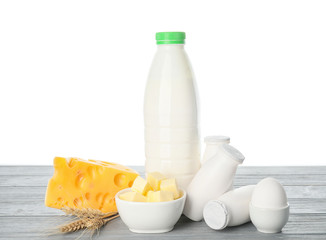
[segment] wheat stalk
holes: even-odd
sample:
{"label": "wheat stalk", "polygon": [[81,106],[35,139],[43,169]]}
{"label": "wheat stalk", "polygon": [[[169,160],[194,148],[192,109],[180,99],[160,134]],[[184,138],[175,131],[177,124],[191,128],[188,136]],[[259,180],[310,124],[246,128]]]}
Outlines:
{"label": "wheat stalk", "polygon": [[63,207],[61,210],[67,215],[75,216],[79,218],[83,218],[85,217],[89,218],[108,217],[117,214],[117,212],[110,212],[104,213],[99,210],[90,208],[83,208],[79,209],[77,208]]}
{"label": "wheat stalk", "polygon": [[81,219],[77,220],[67,224],[60,227],[60,231],[63,233],[66,233],[78,231],[78,230],[83,229],[84,229],[87,225],[86,221],[89,219]]}
{"label": "wheat stalk", "polygon": [[97,230],[101,228],[103,226],[108,222],[118,217],[119,217],[119,215],[115,215],[115,216],[108,218],[105,219],[101,218],[95,219],[91,219],[88,223],[87,221],[86,228],[87,228],[91,230]]}
{"label": "wheat stalk", "polygon": [[118,217],[120,217],[119,216],[118,212],[114,212],[104,213],[98,210],[89,208],[78,209],[66,207],[65,207],[61,209],[66,215],[75,216],[79,219],[59,227],[60,232],[63,233],[68,233],[77,231],[83,229],[91,230],[92,233],[104,226],[106,223]]}

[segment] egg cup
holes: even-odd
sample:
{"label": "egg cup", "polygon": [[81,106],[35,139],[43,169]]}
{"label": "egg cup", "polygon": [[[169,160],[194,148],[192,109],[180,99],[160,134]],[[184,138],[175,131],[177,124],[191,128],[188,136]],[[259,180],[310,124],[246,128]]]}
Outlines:
{"label": "egg cup", "polygon": [[289,211],[290,207],[288,203],[286,207],[280,208],[263,208],[257,207],[253,205],[251,202],[249,207],[250,213],[250,217],[252,222],[255,226],[259,232],[268,233],[276,233],[280,232],[287,222],[289,217]]}

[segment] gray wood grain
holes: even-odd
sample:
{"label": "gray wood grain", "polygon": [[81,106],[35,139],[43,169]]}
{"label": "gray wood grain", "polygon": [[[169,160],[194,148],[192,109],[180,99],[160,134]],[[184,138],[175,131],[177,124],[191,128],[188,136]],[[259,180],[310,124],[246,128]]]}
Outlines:
{"label": "gray wood grain", "polygon": [[[99,236],[92,239],[151,239],[155,238],[159,240],[164,239],[246,239],[326,239],[326,166],[312,166],[294,167],[239,167],[234,183],[235,187],[256,183],[265,177],[272,176],[278,179],[285,187],[291,207],[291,214],[289,220],[282,233],[274,234],[265,234],[257,232],[254,226],[250,223],[237,227],[228,228],[222,231],[213,231],[203,222],[194,222],[182,216],[172,232],[161,234],[136,234],[130,232],[120,219],[114,220],[104,227]],[[49,166],[0,166],[0,239],[76,239],[81,233],[76,233],[64,235],[48,235],[49,231],[66,219],[62,214],[60,210],[44,207],[44,197],[47,183],[53,172],[53,168]],[[142,175],[144,175],[144,167],[132,167]],[[89,239],[88,235],[83,239]]]}
{"label": "gray wood grain", "polygon": [[[250,167],[242,165],[238,167],[237,173],[241,175],[259,175],[264,177],[268,174],[282,175],[287,174],[292,174],[313,175],[317,174],[326,175],[326,166],[266,166],[250,166]],[[17,176],[21,175],[26,176],[49,176],[53,174],[53,168],[49,166],[27,165],[28,166],[4,165],[0,165],[0,176],[5,175],[12,175]],[[140,173],[144,172],[144,166],[130,166],[132,168]],[[29,170],[27,171],[21,171],[23,170]]]}
{"label": "gray wood grain", "polygon": [[[265,175],[242,175],[239,172],[234,179],[234,184],[238,186],[253,184],[255,184],[259,181],[266,177],[273,177],[277,179],[280,183],[286,186],[326,186],[326,174],[317,174],[313,175],[309,174],[308,175],[298,174],[294,173],[290,175],[270,173]],[[47,186],[48,181],[53,173],[50,175],[27,175],[29,176],[23,175],[14,176],[12,175],[0,175],[0,187],[8,187],[12,186],[17,187],[43,187]],[[143,171],[139,173],[143,176]]]}
{"label": "gray wood grain", "polygon": [[[207,227],[204,222],[193,222],[184,216],[181,217],[174,230],[168,233],[160,234],[139,234],[131,233],[123,223],[118,219],[111,222],[102,229],[98,239],[153,239],[154,237],[157,239],[279,239],[325,239],[326,220],[325,215],[307,214],[291,214],[289,221],[284,228],[282,233],[274,234],[267,234],[259,233],[250,222],[241,226],[229,228],[221,231],[215,231]],[[53,228],[67,219],[63,218],[58,218],[42,216],[36,217],[34,216],[27,219],[23,217],[14,217],[0,218],[0,238],[29,239],[75,239],[82,233],[76,233],[64,235],[47,236]]]}
{"label": "gray wood grain", "polygon": [[[44,216],[57,215],[61,213],[59,210],[50,208],[44,206],[44,197],[41,199],[34,199],[28,200],[27,198],[23,199],[19,199],[8,201],[4,201],[0,202],[0,217],[5,216],[20,216],[18,217],[24,216],[28,217],[29,216]],[[321,198],[317,199],[311,198],[296,199],[298,198],[291,199],[291,198],[287,200],[291,206],[291,213],[319,213],[326,214],[326,200]]]}

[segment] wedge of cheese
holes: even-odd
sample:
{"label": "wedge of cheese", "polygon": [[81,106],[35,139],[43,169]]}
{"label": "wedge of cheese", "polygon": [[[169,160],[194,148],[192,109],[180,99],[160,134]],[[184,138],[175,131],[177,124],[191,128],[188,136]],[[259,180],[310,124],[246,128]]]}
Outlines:
{"label": "wedge of cheese", "polygon": [[90,208],[97,209],[103,212],[117,211],[115,200],[115,194],[121,190],[132,186],[134,181],[139,174],[131,169],[121,165],[102,161],[90,160],[85,160],[77,158],[72,158],[68,159],[60,157],[55,157],[54,162],[54,175],[49,181],[45,198],[45,205],[49,207],[58,208],[66,207],[79,208]]}

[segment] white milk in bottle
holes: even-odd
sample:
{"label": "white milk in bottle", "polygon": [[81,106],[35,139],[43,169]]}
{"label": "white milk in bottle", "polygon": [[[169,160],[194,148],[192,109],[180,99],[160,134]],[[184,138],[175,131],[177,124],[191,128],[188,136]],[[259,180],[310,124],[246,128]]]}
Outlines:
{"label": "white milk in bottle", "polygon": [[185,32],[156,32],[157,50],[152,63],[149,74],[145,93],[144,106],[145,138],[146,172],[158,171],[167,176],[171,177],[175,177],[179,186],[184,189],[186,188],[200,167],[200,146],[198,124],[198,104],[196,84],[188,57],[184,49]]}

